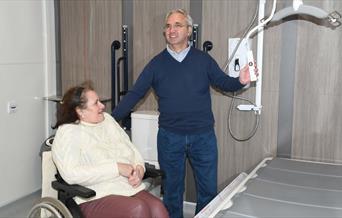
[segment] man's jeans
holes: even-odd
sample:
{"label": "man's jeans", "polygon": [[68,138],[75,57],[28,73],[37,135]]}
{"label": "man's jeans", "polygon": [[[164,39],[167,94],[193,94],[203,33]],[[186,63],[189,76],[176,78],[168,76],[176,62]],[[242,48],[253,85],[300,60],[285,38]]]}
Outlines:
{"label": "man's jeans", "polygon": [[161,170],[164,170],[165,176],[162,183],[164,192],[163,200],[171,218],[176,218],[183,217],[183,198],[184,190],[185,168],[186,158],[188,158],[193,170],[196,186],[196,194],[197,198],[196,213],[197,213],[217,195],[217,142],[214,130],[213,129],[205,133],[185,135],[173,133],[161,128],[158,130],[158,138],[157,142],[158,146],[158,158]]}

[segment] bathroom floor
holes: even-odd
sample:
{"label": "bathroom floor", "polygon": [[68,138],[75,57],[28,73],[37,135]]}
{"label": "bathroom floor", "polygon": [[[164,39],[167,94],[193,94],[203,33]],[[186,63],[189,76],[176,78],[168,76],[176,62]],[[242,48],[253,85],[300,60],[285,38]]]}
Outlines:
{"label": "bathroom floor", "polygon": [[[33,206],[35,202],[36,202],[40,199],[41,193],[40,191],[37,191],[15,202],[0,208],[0,218],[23,218],[27,217],[30,210]],[[190,203],[186,202],[184,204],[184,218],[190,218],[194,216],[194,207],[195,209],[194,203]]]}
{"label": "bathroom floor", "polygon": [[8,205],[4,206],[0,208],[0,218],[22,218],[27,217],[30,210],[33,207],[34,203],[40,199],[41,193],[42,192],[38,191],[31,194]]}

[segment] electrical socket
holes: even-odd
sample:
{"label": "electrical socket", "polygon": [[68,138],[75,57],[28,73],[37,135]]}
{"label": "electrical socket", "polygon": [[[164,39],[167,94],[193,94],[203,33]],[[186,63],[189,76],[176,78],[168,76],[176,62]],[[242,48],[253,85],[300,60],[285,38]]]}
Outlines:
{"label": "electrical socket", "polygon": [[18,107],[17,103],[14,101],[9,101],[7,104],[7,110],[8,114],[16,113],[18,109],[17,107]]}

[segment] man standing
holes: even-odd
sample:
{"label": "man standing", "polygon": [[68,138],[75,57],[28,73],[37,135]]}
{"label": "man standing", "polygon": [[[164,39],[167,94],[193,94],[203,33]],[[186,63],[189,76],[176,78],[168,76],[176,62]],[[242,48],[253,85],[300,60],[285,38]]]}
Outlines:
{"label": "man standing", "polygon": [[189,45],[189,38],[192,32],[192,18],[184,9],[177,9],[169,12],[165,17],[164,36],[167,43],[166,48],[147,64],[132,88],[113,111],[113,115],[118,121],[126,116],[130,111],[147,92],[152,87],[158,99],[159,121],[159,128],[157,141],[158,147],[158,159],[161,169],[166,173],[162,183],[164,192],[163,200],[172,218],[183,217],[183,200],[186,157],[189,161],[195,178],[197,199],[196,214],[217,195],[217,161],[218,157],[216,136],[214,130],[214,119],[211,107],[210,85],[225,91],[236,91],[250,82],[249,70],[247,66],[241,70],[239,78],[233,78],[226,75],[219,67],[215,60],[208,54]]}

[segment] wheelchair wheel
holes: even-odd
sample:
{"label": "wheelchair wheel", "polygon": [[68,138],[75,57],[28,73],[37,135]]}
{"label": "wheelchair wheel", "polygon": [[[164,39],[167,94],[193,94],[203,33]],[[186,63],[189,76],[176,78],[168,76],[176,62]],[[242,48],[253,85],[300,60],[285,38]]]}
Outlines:
{"label": "wheelchair wheel", "polygon": [[49,197],[45,197],[43,198],[42,198],[33,206],[29,212],[28,218],[72,218],[71,214],[65,205],[60,201],[54,198]]}

